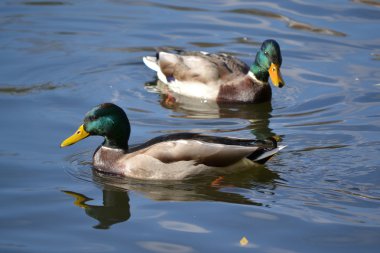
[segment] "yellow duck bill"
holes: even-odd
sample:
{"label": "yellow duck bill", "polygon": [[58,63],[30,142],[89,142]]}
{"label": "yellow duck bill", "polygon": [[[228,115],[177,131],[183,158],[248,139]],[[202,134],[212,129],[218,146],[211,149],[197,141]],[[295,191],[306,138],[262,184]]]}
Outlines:
{"label": "yellow duck bill", "polygon": [[282,88],[285,84],[282,78],[279,66],[276,64],[274,64],[272,63],[268,71],[272,82],[276,87]]}
{"label": "yellow duck bill", "polygon": [[82,124],[75,133],[66,139],[61,143],[60,147],[65,147],[73,144],[89,136],[90,135],[89,133],[85,131],[83,124]]}

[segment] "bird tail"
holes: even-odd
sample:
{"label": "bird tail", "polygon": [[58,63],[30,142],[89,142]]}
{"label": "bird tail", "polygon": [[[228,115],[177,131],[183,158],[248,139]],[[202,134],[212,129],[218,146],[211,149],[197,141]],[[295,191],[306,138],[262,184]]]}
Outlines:
{"label": "bird tail", "polygon": [[267,161],[275,154],[281,150],[286,147],[281,145],[273,149],[264,151],[262,154],[257,157],[254,158],[253,161],[260,164],[264,164]]}
{"label": "bird tail", "polygon": [[158,58],[153,56],[146,56],[142,58],[145,65],[151,69],[157,72],[159,71],[159,66],[157,62]]}
{"label": "bird tail", "polygon": [[256,140],[255,144],[260,146],[263,148],[257,151],[259,152],[255,152],[248,156],[247,158],[255,162],[260,164],[264,164],[267,161],[275,154],[287,146],[278,146],[277,143],[276,139],[272,137],[269,138],[265,140]]}

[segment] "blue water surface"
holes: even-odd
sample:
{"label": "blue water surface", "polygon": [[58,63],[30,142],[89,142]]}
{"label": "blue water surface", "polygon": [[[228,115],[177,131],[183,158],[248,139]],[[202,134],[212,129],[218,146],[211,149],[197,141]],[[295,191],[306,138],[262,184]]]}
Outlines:
{"label": "blue water surface", "polygon": [[[375,0],[331,1],[254,1],[232,0],[193,1],[65,0],[57,1],[5,0],[0,2],[0,202],[0,252],[180,252],[260,252],[283,253],[308,252],[378,252],[380,244],[380,31],[380,2]],[[160,134],[187,131],[244,138],[265,138],[276,135],[287,148],[256,170],[228,175],[212,185],[213,176],[173,182],[151,182],[98,175],[92,171],[91,162],[93,152],[102,141],[100,137],[89,138],[66,149],[59,148],[60,142],[76,130],[88,110],[101,102],[113,102],[125,109],[132,124],[131,144],[140,143]],[[146,55],[154,55],[156,48],[185,49],[230,53],[251,64],[262,41],[269,38],[275,39],[280,43],[283,56],[282,73],[287,85],[281,89],[273,88],[273,102],[259,105],[221,105],[184,99],[174,104],[166,102],[166,97],[156,92],[154,73],[143,65],[141,58]],[[239,242],[244,237],[248,240],[247,244]]]}

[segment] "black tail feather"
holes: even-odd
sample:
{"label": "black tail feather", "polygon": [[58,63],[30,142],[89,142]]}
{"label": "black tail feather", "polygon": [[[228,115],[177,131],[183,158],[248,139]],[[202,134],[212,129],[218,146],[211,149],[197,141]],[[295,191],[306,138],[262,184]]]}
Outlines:
{"label": "black tail feather", "polygon": [[251,160],[257,162],[255,163],[263,164],[269,160],[275,153],[272,154],[264,157],[262,159],[258,160],[256,159],[258,158],[264,154],[273,150],[277,148],[278,147],[277,142],[273,137],[271,137],[264,140],[258,140],[257,139],[256,144],[260,143],[262,145],[262,149],[260,149],[248,156],[247,158]]}

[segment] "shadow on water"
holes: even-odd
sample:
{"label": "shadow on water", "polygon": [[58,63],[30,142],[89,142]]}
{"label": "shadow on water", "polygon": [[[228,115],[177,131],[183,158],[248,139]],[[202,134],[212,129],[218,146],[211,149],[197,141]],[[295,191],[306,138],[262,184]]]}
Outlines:
{"label": "shadow on water", "polygon": [[34,92],[47,91],[54,90],[56,89],[70,87],[70,85],[58,85],[51,83],[47,82],[49,83],[44,83],[26,86],[17,87],[9,85],[10,86],[0,86],[0,93],[12,95],[26,95]]}
{"label": "shadow on water", "polygon": [[353,2],[364,4],[372,6],[375,6],[380,7],[380,2],[379,2],[375,0],[353,0]]}
{"label": "shadow on water", "polygon": [[[181,118],[190,118],[203,119],[220,118],[243,119],[247,120],[251,123],[243,129],[236,129],[236,131],[246,130],[250,130],[257,139],[265,139],[276,135],[269,126],[271,117],[272,107],[271,102],[267,102],[258,104],[242,104],[238,103],[226,104],[219,104],[214,101],[208,101],[197,98],[193,98],[185,96],[168,91],[167,86],[158,80],[154,80],[145,84],[145,88],[150,92],[159,94],[159,102],[162,107],[170,110],[177,114],[172,117]],[[213,132],[221,132],[221,130],[216,130]]]}
{"label": "shadow on water", "polygon": [[273,191],[276,187],[275,180],[281,180],[278,174],[269,170],[264,166],[258,166],[253,170],[221,177],[215,177],[209,176],[180,181],[147,181],[128,178],[123,178],[102,174],[92,169],[92,174],[86,173],[73,173],[73,176],[83,180],[94,182],[102,188],[103,201],[102,205],[92,205],[86,202],[94,200],[80,193],[68,190],[62,192],[74,197],[74,205],[83,209],[87,215],[99,221],[99,224],[93,227],[97,229],[107,229],[115,224],[127,221],[131,217],[130,209],[130,205],[128,192],[132,191],[140,193],[152,200],[157,201],[213,201],[237,204],[263,206],[263,204],[254,200],[246,191]]}
{"label": "shadow on water", "polygon": [[347,34],[341,32],[326,28],[317,27],[313,25],[308,24],[296,21],[288,17],[273,12],[256,9],[250,8],[252,9],[239,9],[229,10],[228,12],[234,13],[251,15],[259,17],[263,17],[267,18],[276,19],[282,21],[287,24],[288,27],[293,29],[302,30],[315,33],[340,37],[345,37],[346,35]]}
{"label": "shadow on water", "polygon": [[68,5],[69,3],[62,1],[27,1],[23,2],[24,5],[37,6],[53,6]]}
{"label": "shadow on water", "polygon": [[[206,11],[206,9],[197,8],[193,7],[188,7],[176,5],[172,5],[159,3],[144,3],[144,4],[157,7],[160,8],[172,10],[179,11],[183,11],[187,12],[190,11],[197,12],[202,11]],[[137,4],[142,4],[140,3],[139,3]]]}

